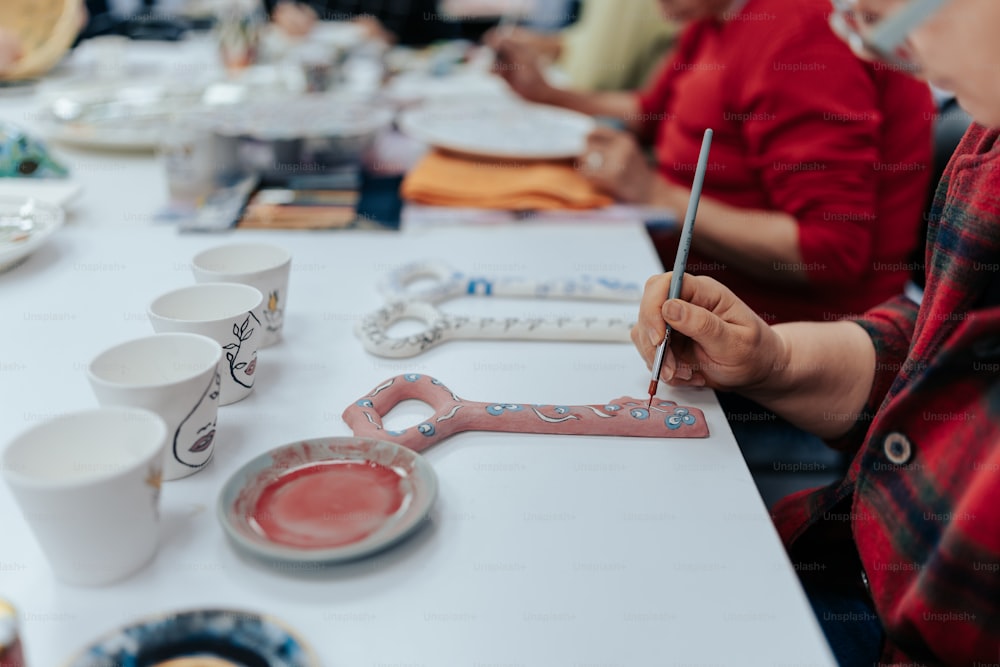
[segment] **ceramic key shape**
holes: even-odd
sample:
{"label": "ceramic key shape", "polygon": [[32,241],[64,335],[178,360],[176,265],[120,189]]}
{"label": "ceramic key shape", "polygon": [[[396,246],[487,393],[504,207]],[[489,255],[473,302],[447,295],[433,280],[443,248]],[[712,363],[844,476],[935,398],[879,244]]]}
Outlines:
{"label": "ceramic key shape", "polygon": [[[419,452],[442,440],[462,431],[487,431],[520,433],[641,437],[702,438],[710,435],[702,410],[655,398],[648,409],[646,399],[623,397],[598,405],[544,405],[517,403],[486,403],[463,400],[434,377],[417,374],[405,374],[389,379],[345,409],[342,416],[355,435],[393,442]],[[435,409],[435,413],[424,422],[400,431],[387,430],[381,420],[399,403],[409,398],[423,401]]]}
{"label": "ceramic key shape", "polygon": [[[643,294],[641,284],[608,278],[585,276],[575,279],[534,280],[516,277],[475,276],[462,273],[442,261],[423,261],[410,263],[391,272],[380,284],[380,291],[389,300],[405,300],[409,299],[437,304],[450,299],[466,296],[487,296],[525,298],[638,302]],[[412,285],[417,281],[425,281],[419,285]]]}
{"label": "ceramic key shape", "polygon": [[[499,339],[577,341],[630,343],[630,332],[634,322],[624,318],[567,317],[559,318],[470,317],[445,314],[429,303],[416,301],[406,302],[400,301],[391,303],[367,316],[356,325],[355,333],[367,351],[382,357],[399,358],[412,357],[448,340],[457,339]],[[390,326],[404,319],[415,319],[426,323],[427,328],[420,332],[402,337],[393,337],[388,334]]]}

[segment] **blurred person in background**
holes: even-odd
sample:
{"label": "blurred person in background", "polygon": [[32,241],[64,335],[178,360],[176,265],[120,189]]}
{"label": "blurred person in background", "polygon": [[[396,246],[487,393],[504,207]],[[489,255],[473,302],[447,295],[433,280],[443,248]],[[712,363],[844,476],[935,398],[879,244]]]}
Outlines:
{"label": "blurred person in background", "polygon": [[378,40],[388,45],[424,46],[436,41],[460,37],[458,26],[438,13],[437,0],[394,0],[390,2],[379,0],[265,0],[265,4],[274,23],[291,36],[305,36],[320,20],[339,21],[356,21],[364,27],[369,38]]}
{"label": "blurred person in background", "polygon": [[5,72],[10,71],[23,55],[23,47],[20,39],[15,33],[0,27],[0,76],[3,76]]}
{"label": "blurred person in background", "polygon": [[654,276],[647,284],[632,339],[648,365],[668,323],[674,329],[662,377],[675,386],[704,386],[741,392],[823,438],[853,458],[844,477],[829,485],[788,496],[771,513],[828,641],[841,665],[980,666],[996,664],[1000,653],[1000,200],[1000,91],[994,69],[983,64],[1000,62],[1000,4],[994,0],[862,0],[838,3],[830,21],[864,57],[883,59],[886,67],[911,68],[932,83],[952,92],[974,120],[942,175],[928,218],[926,288],[919,302],[900,294],[851,321],[768,325],[724,285],[704,276],[685,275],[680,299],[667,301],[670,274]]}
{"label": "blurred person in background", "polygon": [[[677,46],[650,87],[641,92],[582,92],[555,88],[545,81],[533,56],[517,48],[500,47],[497,70],[523,98],[619,120],[630,132],[602,128],[591,135],[580,169],[593,183],[623,202],[660,206],[684,213],[704,130],[711,127],[715,133],[689,264],[694,272],[719,277],[768,322],[833,319],[859,312],[900,292],[909,276],[907,260],[915,247],[929,184],[933,103],[927,86],[890,67],[861,63],[828,27],[828,0],[659,0],[665,17],[686,24]],[[664,265],[672,265],[677,239],[674,232],[653,235]],[[637,140],[653,142],[656,164],[651,167]]]}
{"label": "blurred person in background", "polygon": [[584,91],[602,91],[633,90],[644,86],[676,39],[678,28],[676,24],[665,19],[659,5],[659,0],[631,0],[627,2],[609,2],[605,0],[584,0],[577,21],[561,31],[548,33],[524,28],[494,28],[483,39],[493,50],[520,51],[520,58],[532,58],[543,63],[553,62],[567,75],[569,88]]}

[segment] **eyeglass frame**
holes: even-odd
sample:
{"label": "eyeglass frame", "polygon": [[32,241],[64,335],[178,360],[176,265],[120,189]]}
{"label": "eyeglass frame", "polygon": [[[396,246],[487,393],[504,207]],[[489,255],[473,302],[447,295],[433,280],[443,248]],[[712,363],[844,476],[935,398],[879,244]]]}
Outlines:
{"label": "eyeglass frame", "polygon": [[925,21],[949,0],[911,0],[899,11],[872,24],[871,30],[864,34],[852,25],[847,16],[849,12],[856,11],[856,0],[831,0],[833,11],[830,17],[830,23],[835,33],[839,35],[857,52],[868,52],[881,61],[912,67],[913,63],[908,62],[896,54],[912,30]]}

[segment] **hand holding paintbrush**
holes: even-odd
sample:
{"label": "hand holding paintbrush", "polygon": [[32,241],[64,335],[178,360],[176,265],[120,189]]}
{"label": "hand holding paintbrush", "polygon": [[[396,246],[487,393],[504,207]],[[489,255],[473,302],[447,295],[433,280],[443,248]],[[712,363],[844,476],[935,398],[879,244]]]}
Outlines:
{"label": "hand holding paintbrush", "polygon": [[[693,231],[693,226],[697,211],[707,166],[708,157],[713,133],[712,129],[706,129],[697,164],[686,214],[684,219],[669,290],[668,299],[679,298]],[[649,406],[656,394],[666,352],[669,346],[672,330],[668,323],[664,339],[657,349],[652,366],[652,375],[649,386]]]}

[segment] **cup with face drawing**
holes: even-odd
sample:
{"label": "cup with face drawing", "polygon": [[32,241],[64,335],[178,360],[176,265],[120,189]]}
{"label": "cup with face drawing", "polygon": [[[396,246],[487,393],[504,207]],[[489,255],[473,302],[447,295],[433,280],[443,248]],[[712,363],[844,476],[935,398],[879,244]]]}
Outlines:
{"label": "cup with face drawing", "polygon": [[221,377],[219,405],[227,405],[243,399],[252,392],[257,366],[257,352],[261,342],[263,329],[261,310],[264,298],[259,290],[251,286],[234,283],[204,283],[167,292],[153,300],[146,311],[154,329],[157,333],[182,332],[199,334],[214,339],[221,348],[220,373]]}
{"label": "cup with face drawing", "polygon": [[263,340],[260,347],[272,345],[280,340],[284,322],[291,261],[290,252],[278,246],[256,243],[237,243],[210,248],[195,255],[192,262],[192,269],[196,282],[234,282],[250,285],[259,289],[264,296],[264,307],[262,311]]}
{"label": "cup with face drawing", "polygon": [[0,455],[0,469],[56,578],[65,583],[87,586],[100,586],[116,582],[141,568],[153,558],[159,543],[159,503],[162,463],[168,437],[165,422],[155,413],[141,408],[112,406],[61,415],[35,425],[14,438]]}
{"label": "cup with face drawing", "polygon": [[214,450],[221,378],[220,372],[221,348],[215,340],[201,335],[186,333],[164,333],[131,340],[114,346],[97,355],[87,367],[88,379],[101,406],[121,405],[145,408],[159,415],[168,427],[168,444],[163,463],[163,480],[170,480],[182,478],[201,470],[212,457]]}

